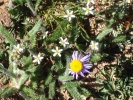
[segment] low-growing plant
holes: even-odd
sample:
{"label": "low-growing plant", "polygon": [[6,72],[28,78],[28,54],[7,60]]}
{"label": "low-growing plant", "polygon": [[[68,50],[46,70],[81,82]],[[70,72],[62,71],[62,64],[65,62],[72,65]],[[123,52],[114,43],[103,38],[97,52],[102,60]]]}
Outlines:
{"label": "low-growing plant", "polygon": [[[86,100],[90,99],[90,97],[106,100],[128,100],[132,99],[132,54],[132,48],[131,46],[133,37],[131,34],[133,26],[132,25],[132,2],[128,2],[124,0],[100,0],[102,1],[94,0],[27,0],[10,0],[8,6],[8,10],[12,17],[13,26],[8,29],[1,24],[0,27],[0,35],[5,38],[0,44],[0,77],[4,85],[0,92],[0,98],[6,98],[11,96],[15,94],[20,96],[26,100],[49,100],[47,99],[55,100],[62,99],[60,96],[61,92],[59,91],[68,91],[69,98],[63,98],[63,99]],[[84,80],[88,79],[88,75],[91,75],[96,68],[97,72],[95,76],[95,83],[99,84],[98,88],[88,89],[91,85],[86,87]],[[104,62],[108,63],[100,69],[98,65]],[[125,56],[125,51],[131,55],[129,57]],[[130,49],[126,49],[126,46],[130,46]],[[92,23],[93,18],[94,22]]]}

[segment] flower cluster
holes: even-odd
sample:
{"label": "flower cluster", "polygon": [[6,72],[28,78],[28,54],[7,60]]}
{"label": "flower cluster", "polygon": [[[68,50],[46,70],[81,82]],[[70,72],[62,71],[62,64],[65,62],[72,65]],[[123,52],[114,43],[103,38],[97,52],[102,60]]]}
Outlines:
{"label": "flower cluster", "polygon": [[[85,11],[85,15],[92,14],[93,15],[94,14],[92,10],[95,8],[93,7],[89,7],[90,3],[94,4],[94,0],[87,0],[87,2],[86,7],[81,8]],[[71,20],[71,19],[76,17],[73,13],[73,11],[66,10],[66,15],[63,16],[68,19],[69,23]]]}
{"label": "flower cluster", "polygon": [[16,53],[21,54],[23,51],[23,49],[20,44],[16,44],[18,45],[14,45],[13,48],[13,53]]}
{"label": "flower cluster", "polygon": [[13,61],[18,61],[19,58],[20,60],[20,56],[23,52],[23,50],[24,50],[20,44],[16,44],[18,45],[14,45],[13,48],[12,52],[12,56],[11,56]]}
{"label": "flower cluster", "polygon": [[[61,57],[61,53],[63,50],[64,49],[59,49],[57,46],[54,50],[53,48],[52,51],[54,54],[53,55],[54,57],[57,56]],[[67,44],[68,46],[69,43],[68,41],[66,37],[64,40],[61,36],[60,39],[59,43],[65,48]]]}

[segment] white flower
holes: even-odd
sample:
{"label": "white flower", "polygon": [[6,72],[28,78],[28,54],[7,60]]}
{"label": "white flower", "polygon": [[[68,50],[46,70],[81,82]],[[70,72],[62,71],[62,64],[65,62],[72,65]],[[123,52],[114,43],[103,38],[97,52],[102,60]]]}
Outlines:
{"label": "white flower", "polygon": [[90,46],[91,50],[93,50],[97,51],[99,48],[98,47],[99,43],[97,42],[91,41]]}
{"label": "white flower", "polygon": [[20,44],[18,44],[16,45],[18,46],[14,45],[13,52],[15,52],[19,54],[23,51],[23,48],[20,47]]}
{"label": "white flower", "polygon": [[64,40],[61,36],[60,38],[60,42],[59,43],[65,47],[68,43],[69,44],[66,37]]}
{"label": "white flower", "polygon": [[59,55],[57,56],[61,57],[61,53],[63,50],[62,49],[58,49],[58,47],[55,48],[57,49],[52,49],[52,52],[54,52],[53,56]]}
{"label": "white flower", "polygon": [[94,0],[87,0],[87,6],[91,3],[95,4]]}
{"label": "white flower", "polygon": [[75,15],[73,15],[73,11],[68,12],[70,11],[68,10],[66,10],[67,15],[63,16],[66,18],[68,18],[68,21],[71,21],[72,18],[75,18]]}
{"label": "white flower", "polygon": [[88,5],[85,9],[84,7],[81,9],[85,10],[85,15],[92,14],[93,14],[93,10],[92,12],[93,8],[94,7],[89,8]]}
{"label": "white flower", "polygon": [[35,63],[36,63],[40,64],[41,60],[45,57],[42,57],[40,53],[37,55],[33,55],[34,60],[32,61]]}
{"label": "white flower", "polygon": [[42,35],[44,40],[47,36],[48,34],[48,31],[44,32]]}

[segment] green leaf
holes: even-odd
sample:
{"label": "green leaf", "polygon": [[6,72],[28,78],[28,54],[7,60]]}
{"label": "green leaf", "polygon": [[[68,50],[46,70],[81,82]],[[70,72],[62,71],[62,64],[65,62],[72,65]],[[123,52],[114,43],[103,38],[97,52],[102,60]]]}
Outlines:
{"label": "green leaf", "polygon": [[35,10],[34,6],[31,0],[26,0],[28,6],[32,12],[35,17],[37,14]]}
{"label": "green leaf", "polygon": [[35,5],[35,9],[37,12],[38,7],[40,4],[42,0],[37,0]]}
{"label": "green leaf", "polygon": [[7,41],[12,45],[14,45],[16,42],[14,38],[11,34],[12,33],[9,33],[0,23],[0,34],[1,34],[5,37],[6,41]]}
{"label": "green leaf", "polygon": [[69,70],[68,71],[70,62],[70,57],[67,55],[65,55],[66,59],[66,69],[64,73],[64,76],[68,76]]}
{"label": "green leaf", "polygon": [[100,53],[94,53],[91,57],[91,62],[96,62],[100,61],[102,56],[101,55]]}
{"label": "green leaf", "polygon": [[98,36],[95,38],[100,41],[108,34],[112,31],[114,30],[112,28],[108,29],[106,26],[102,29],[104,30],[100,33],[99,32]]}
{"label": "green leaf", "polygon": [[23,6],[23,5],[25,2],[25,0],[14,0],[14,1],[22,6]]}
{"label": "green leaf", "polygon": [[49,83],[52,81],[53,77],[52,76],[52,72],[49,72],[48,75],[45,80],[45,85],[51,84]]}
{"label": "green leaf", "polygon": [[68,81],[70,81],[74,79],[74,77],[72,76],[60,76],[59,75],[58,80],[63,82]]}
{"label": "green leaf", "polygon": [[55,94],[55,81],[54,81],[50,83],[49,86],[49,98],[52,99],[53,99],[53,98]]}
{"label": "green leaf", "polygon": [[26,71],[31,73],[35,72],[38,68],[38,66],[30,66]]}
{"label": "green leaf", "polygon": [[35,36],[37,31],[39,31],[40,28],[42,24],[42,20],[41,18],[29,32],[28,31],[28,36],[33,37],[31,36]]}
{"label": "green leaf", "polygon": [[29,94],[27,95],[31,97],[36,96],[35,93],[36,92],[32,89],[27,87],[23,87],[22,89],[25,94]]}
{"label": "green leaf", "polygon": [[23,85],[26,80],[28,79],[29,75],[28,76],[25,72],[25,74],[23,74],[19,80],[19,86]]}
{"label": "green leaf", "polygon": [[16,76],[11,72],[4,68],[4,67],[0,62],[0,71],[9,76],[10,77],[16,78]]}
{"label": "green leaf", "polygon": [[20,97],[21,95],[24,99],[25,100],[30,100],[30,99],[25,92],[21,91],[19,93]]}
{"label": "green leaf", "polygon": [[126,40],[126,36],[117,36],[119,37],[115,37],[112,41],[113,42],[122,42]]}
{"label": "green leaf", "polygon": [[80,94],[85,96],[88,97],[91,95],[89,91],[85,88],[79,87],[78,90]]}
{"label": "green leaf", "polygon": [[76,87],[80,86],[80,82],[67,82],[61,86],[61,90],[62,89],[70,87]]}
{"label": "green leaf", "polygon": [[44,94],[40,96],[39,99],[40,100],[45,100],[46,96],[45,98],[45,94]]}
{"label": "green leaf", "polygon": [[25,68],[31,67],[30,66],[32,63],[32,57],[29,57],[23,56],[22,61],[23,59],[24,67]]}
{"label": "green leaf", "polygon": [[79,93],[77,88],[75,87],[68,87],[67,89],[73,98],[75,100],[85,100],[81,97],[80,93]]}
{"label": "green leaf", "polygon": [[8,88],[10,87],[6,87],[2,89],[0,94],[1,96],[1,98],[5,98],[10,96],[17,92],[17,89],[12,87]]}

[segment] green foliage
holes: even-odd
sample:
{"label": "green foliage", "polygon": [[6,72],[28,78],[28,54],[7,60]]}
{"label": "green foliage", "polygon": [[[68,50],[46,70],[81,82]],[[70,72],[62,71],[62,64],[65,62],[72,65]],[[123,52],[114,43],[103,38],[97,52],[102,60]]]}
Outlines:
{"label": "green foliage", "polygon": [[72,87],[76,87],[80,86],[80,82],[69,82],[65,83],[65,84],[61,86],[61,89]]}
{"label": "green foliage", "polygon": [[7,87],[4,87],[0,92],[0,97],[1,99],[4,98],[11,96],[17,91],[17,89],[10,87],[11,88]]}
{"label": "green foliage", "polygon": [[91,93],[85,88],[79,87],[78,89],[79,93],[85,96],[85,97],[89,97]]}
{"label": "green foliage", "polygon": [[61,21],[61,22],[56,25],[58,25],[54,31],[53,31],[52,35],[49,39],[48,38],[46,42],[48,43],[57,41],[59,38],[60,36],[61,38],[62,34],[64,34],[65,29],[68,23],[67,21]]}
{"label": "green foliage", "polygon": [[20,97],[21,96],[26,100],[30,100],[30,99],[25,92],[21,91],[19,93]]}
{"label": "green foliage", "polygon": [[26,87],[22,88],[22,89],[24,93],[23,94],[25,93],[27,95],[30,97],[35,97],[36,95],[34,90],[28,87]]}
{"label": "green foliage", "polygon": [[102,32],[96,37],[96,40],[101,41],[104,37],[105,39],[105,36],[109,34],[109,33],[113,31],[112,27],[111,29],[109,29],[106,27],[104,27]]}
{"label": "green foliage", "polygon": [[101,60],[102,56],[100,53],[94,53],[96,54],[92,55],[91,60],[91,62],[97,62]]}
{"label": "green foliage", "polygon": [[37,0],[35,6],[35,11],[37,11],[40,4],[42,0]]}
{"label": "green foliage", "polygon": [[[68,91],[70,95],[70,99],[79,100],[83,100],[85,99],[81,96],[85,96],[87,100],[92,96],[94,99],[113,100],[128,100],[132,99],[133,91],[132,85],[133,80],[132,55],[132,39],[133,41],[132,32],[132,24],[133,8],[131,0],[99,0],[98,4],[94,1],[96,3],[91,2],[88,6],[88,8],[93,7],[95,8],[91,11],[95,14],[91,15],[89,11],[87,16],[84,14],[88,12],[86,12],[83,7],[86,7],[87,1],[85,0],[14,0],[10,0],[9,6],[8,10],[12,17],[11,19],[13,23],[12,27],[5,28],[0,24],[0,34],[2,34],[2,38],[0,35],[0,80],[8,86],[1,87],[0,93],[0,98],[6,98],[13,95],[18,95],[22,97],[26,100],[49,100],[61,99],[66,96],[59,97],[61,96],[55,93],[60,89],[64,89]],[[91,75],[86,74],[88,73],[83,73],[85,77],[79,75],[78,79],[69,74],[71,68],[69,63],[73,60],[71,55],[73,51],[79,51],[83,56],[76,57],[76,55],[72,55],[75,57],[82,62],[83,58],[81,57],[86,56],[89,52],[90,56],[89,63],[92,63],[92,69],[87,69]],[[61,57],[58,56],[59,50],[51,50],[57,47],[61,50]],[[60,36],[64,39],[65,46],[62,46]],[[43,36],[45,31],[49,31],[44,39]],[[68,11],[74,15],[70,22],[71,15],[68,14]],[[20,47],[15,48],[19,43]],[[65,44],[67,40],[69,44]],[[91,41],[95,41],[93,45]],[[125,47],[129,45],[129,49]],[[97,88],[93,88],[93,84]],[[54,57],[54,51],[56,55]],[[102,65],[99,68],[99,64]]]}
{"label": "green foliage", "polygon": [[55,93],[55,81],[52,81],[49,85],[49,99],[52,99],[54,97]]}
{"label": "green foliage", "polygon": [[77,88],[75,87],[67,87],[67,89],[75,100],[85,100],[81,97],[80,93],[79,93]]}
{"label": "green foliage", "polygon": [[14,0],[14,1],[22,6],[25,2],[27,0]]}
{"label": "green foliage", "polygon": [[72,76],[59,76],[58,80],[59,78],[59,81],[65,82],[66,81],[70,81],[74,79]]}
{"label": "green foliage", "polygon": [[40,27],[41,27],[42,21],[40,18],[38,21],[32,29],[27,33],[29,35],[27,36],[34,37],[37,31],[39,31]]}
{"label": "green foliage", "polygon": [[7,42],[11,44],[11,46],[15,44],[16,42],[14,38],[11,33],[10,33],[4,28],[5,27],[0,24],[0,34],[1,34],[5,37]]}
{"label": "green foliage", "polygon": [[48,75],[45,80],[45,85],[46,85],[50,84],[53,78],[52,73],[53,72],[49,72]]}
{"label": "green foliage", "polygon": [[0,71],[9,76],[10,77],[14,77],[15,78],[16,77],[13,73],[9,71],[5,68],[4,67],[0,62]]}
{"label": "green foliage", "polygon": [[126,36],[119,36],[115,38],[111,41],[114,42],[122,42],[126,40]]}
{"label": "green foliage", "polygon": [[[31,66],[32,62],[32,58],[30,57],[23,56],[22,60],[23,60],[24,65],[22,66],[26,69],[27,69]],[[30,67],[30,69],[31,69],[31,68]]]}
{"label": "green foliage", "polygon": [[27,4],[34,16],[36,16],[37,13],[36,12],[33,4],[31,0],[26,0]]}
{"label": "green foliage", "polygon": [[2,73],[0,73],[0,76],[1,82],[5,84],[9,79],[9,78],[6,74]]}

